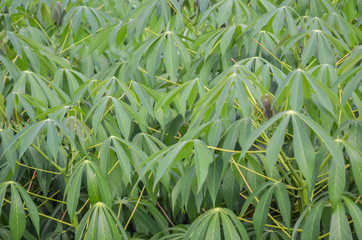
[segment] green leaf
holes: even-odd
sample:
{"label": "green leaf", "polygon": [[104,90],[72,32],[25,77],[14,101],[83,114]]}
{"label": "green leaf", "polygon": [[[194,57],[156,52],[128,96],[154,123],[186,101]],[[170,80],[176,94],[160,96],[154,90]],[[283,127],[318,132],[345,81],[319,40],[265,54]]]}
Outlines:
{"label": "green leaf", "polygon": [[127,176],[126,177],[130,183],[131,181],[131,162],[129,158],[124,150],[118,142],[119,141],[113,141],[113,146],[114,144],[115,151],[117,154],[118,160],[122,169],[123,169],[123,173]]}
{"label": "green leaf", "polygon": [[207,146],[203,141],[199,140],[194,140],[194,148],[195,154],[194,152],[195,160],[196,175],[198,182],[198,188],[197,192],[199,192],[207,176],[209,168],[209,166],[213,161],[213,156]]}
{"label": "green leaf", "polygon": [[99,126],[103,118],[104,113],[105,115],[106,110],[109,100],[109,98],[105,98],[101,100],[98,106],[93,113],[92,122],[93,127],[94,131],[95,135],[96,134]]}
{"label": "green leaf", "polygon": [[351,216],[353,221],[353,225],[355,229],[358,239],[362,239],[362,211],[358,206],[358,205],[348,198],[344,196],[343,199],[346,206]]}
{"label": "green leaf", "polygon": [[264,232],[264,229],[267,218],[267,214],[268,214],[271,201],[272,200],[273,188],[269,188],[263,195],[260,200],[256,207],[253,218],[254,226],[257,238],[260,238],[262,233]]}
{"label": "green leaf", "polygon": [[345,143],[345,148],[349,156],[350,161],[351,163],[351,167],[353,175],[353,177],[357,186],[357,188],[360,194],[362,194],[362,155],[356,151],[358,150],[356,149],[361,149],[362,144],[361,141],[362,125],[358,122],[356,122],[352,124],[348,138],[348,142],[351,143],[352,147]]}
{"label": "green leaf", "polygon": [[291,115],[287,115],[282,121],[279,125],[271,138],[266,151],[267,158],[267,162],[269,166],[268,169],[269,173],[267,174],[271,175],[275,164],[277,161],[280,150],[284,144],[284,140],[285,136],[284,135]]}
{"label": "green leaf", "polygon": [[205,238],[205,239],[216,240],[221,239],[220,232],[220,219],[219,214],[215,214],[210,221],[210,223],[209,223],[206,231],[207,231]]}
{"label": "green leaf", "polygon": [[2,56],[0,56],[0,60],[1,62],[9,72],[12,77],[16,79],[19,77],[19,70],[17,66]]}
{"label": "green leaf", "polygon": [[[3,185],[5,184],[1,184],[0,187],[0,202],[1,206],[3,206],[3,203],[7,187],[7,184]],[[0,209],[0,217],[1,215],[2,207]]]}
{"label": "green leaf", "polygon": [[301,74],[296,74],[294,79],[293,82],[291,89],[290,103],[292,111],[293,110],[299,112],[302,106],[303,102],[303,90],[302,86],[303,80]]}
{"label": "green leaf", "polygon": [[285,223],[288,229],[290,227],[291,219],[291,210],[290,201],[286,186],[284,183],[278,183],[274,188],[274,193],[276,200],[277,203],[279,207]]}
{"label": "green leaf", "polygon": [[297,117],[304,121],[320,138],[322,140],[332,156],[328,185],[329,196],[332,202],[333,206],[334,206],[341,200],[345,185],[344,157],[343,159],[341,148],[337,146],[332,138],[316,123],[314,121],[303,115],[298,113],[294,113]]}
{"label": "green leaf", "polygon": [[303,66],[306,66],[308,63],[311,57],[312,57],[316,50],[316,42],[317,44],[316,37],[316,32],[312,31],[314,32],[311,32],[310,37],[308,41],[303,50],[302,54],[302,58]]}
{"label": "green leaf", "polygon": [[244,156],[245,156],[246,152],[247,152],[258,137],[268,128],[275,122],[280,118],[286,114],[285,112],[280,112],[282,113],[279,113],[274,116],[265,123],[252,132],[247,139],[242,147],[243,151],[242,149],[241,157]]}
{"label": "green leaf", "polygon": [[22,202],[19,194],[14,184],[11,184],[11,199],[10,214],[10,218],[9,222],[11,233],[14,239],[17,240],[21,239],[21,238],[24,233],[26,226],[26,221],[25,214]]}
{"label": "green leaf", "polygon": [[167,72],[170,76],[172,81],[176,82],[177,78],[178,67],[179,65],[179,60],[177,54],[177,50],[172,39],[170,35],[169,35],[167,40],[165,53],[164,63],[166,67]]}
{"label": "green leaf", "polygon": [[22,57],[22,48],[21,44],[19,40],[14,34],[13,32],[8,32],[7,34],[14,48],[16,53],[18,54],[21,59]]}
{"label": "green leaf", "polygon": [[101,199],[100,190],[99,192],[97,181],[99,177],[94,174],[96,173],[94,173],[89,165],[88,164],[86,168],[87,182],[87,188],[90,202],[92,205],[103,200]]}
{"label": "green leaf", "polygon": [[352,236],[348,222],[344,207],[341,201],[336,206],[332,213],[330,229],[330,238],[328,239],[332,240],[336,239],[337,240],[352,239]]}
{"label": "green leaf", "polygon": [[135,81],[133,84],[132,84],[137,95],[141,102],[146,108],[149,114],[152,115],[153,115],[153,111],[152,102],[151,98],[148,96],[144,89],[139,86]]}
{"label": "green leaf", "polygon": [[[37,232],[38,236],[39,236],[40,227],[40,223],[38,210],[32,199],[31,199],[29,195],[26,191],[20,184],[17,184],[15,185],[21,196],[28,210],[30,218]],[[1,197],[1,193],[0,195]]]}
{"label": "green leaf", "polygon": [[230,219],[226,215],[221,212],[220,215],[222,222],[223,227],[223,231],[225,239],[241,239],[234,226],[234,225]]}
{"label": "green leaf", "polygon": [[125,139],[129,139],[131,128],[131,118],[130,118],[128,113],[127,112],[119,102],[118,100],[112,97],[112,101],[114,105],[114,109],[115,109],[117,123],[120,130]]}
{"label": "green leaf", "polygon": [[227,21],[230,16],[233,4],[233,0],[226,0],[219,8],[218,21],[219,19],[219,26],[220,26],[227,23]]}
{"label": "green leaf", "polygon": [[302,240],[316,239],[319,237],[320,229],[320,223],[322,214],[324,207],[324,202],[320,201],[322,202],[318,202],[314,207],[313,206],[307,217],[305,221],[305,223],[301,237]]}
{"label": "green leaf", "polygon": [[[85,236],[85,239],[90,240],[97,239],[98,235],[98,225],[99,221],[98,216],[99,209],[100,208],[96,207],[93,212],[92,216],[89,222],[88,229]],[[91,212],[90,210],[89,212]],[[89,220],[88,218],[87,220]]]}
{"label": "green leaf", "polygon": [[241,218],[245,212],[248,208],[251,203],[256,200],[255,198],[265,189],[274,184],[275,183],[269,182],[265,182],[260,185],[254,190],[253,190],[252,194],[249,195],[247,199],[244,203],[242,208],[240,212]]}
{"label": "green leaf", "polygon": [[56,126],[50,122],[48,123],[47,138],[47,143],[50,150],[50,152],[55,160],[57,159],[57,157],[59,146],[59,139],[58,134],[56,128]]}
{"label": "green leaf", "polygon": [[328,188],[329,196],[331,201],[334,206],[341,200],[343,192],[344,192],[345,184],[345,174],[344,163],[338,162],[338,160],[333,158],[330,164],[330,172],[328,184]]}
{"label": "green leaf", "polygon": [[293,122],[293,146],[296,159],[298,166],[306,180],[308,184],[308,188],[311,189],[312,185],[313,176],[315,165],[315,158],[314,149],[307,135],[305,130],[298,119],[293,116],[292,118]]}
{"label": "green leaf", "polygon": [[75,214],[79,199],[81,184],[81,179],[84,166],[81,166],[74,170],[75,172],[74,174],[69,181],[68,185],[67,186],[68,191],[67,194],[67,207],[70,218],[73,223],[73,218]]}
{"label": "green leaf", "polygon": [[220,160],[222,159],[216,159],[210,166],[209,172],[207,180],[208,191],[209,191],[213,204],[213,206],[215,206],[216,198],[218,194],[221,182],[221,178],[223,167],[223,162]]}
{"label": "green leaf", "polygon": [[18,139],[21,138],[19,154],[19,158],[21,157],[28,148],[33,142],[35,138],[39,133],[45,123],[44,122],[40,122],[33,125],[33,126],[26,129],[25,130],[24,132],[20,132],[15,136],[13,141]]}
{"label": "green leaf", "polygon": [[106,218],[105,215],[103,208],[101,208],[100,207],[99,212],[97,223],[98,230],[97,239],[112,239],[112,235],[111,233],[110,226],[109,225],[113,223],[108,223]]}
{"label": "green leaf", "polygon": [[187,141],[183,142],[180,142],[159,161],[158,166],[155,177],[155,183],[154,187],[161,178],[165,173],[166,171],[170,170],[173,165],[183,157],[187,157],[190,155],[188,145],[192,144],[191,142]]}

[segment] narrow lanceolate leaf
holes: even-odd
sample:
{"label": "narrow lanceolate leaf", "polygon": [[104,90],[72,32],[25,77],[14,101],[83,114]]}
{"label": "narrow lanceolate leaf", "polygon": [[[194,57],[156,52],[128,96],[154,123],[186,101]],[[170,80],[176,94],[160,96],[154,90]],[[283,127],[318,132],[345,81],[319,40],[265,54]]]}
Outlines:
{"label": "narrow lanceolate leaf", "polygon": [[292,85],[290,100],[291,109],[295,111],[299,112],[302,106],[303,100],[303,86],[302,88],[303,81],[302,77],[300,73],[299,73],[297,74],[296,74],[293,82]]}
{"label": "narrow lanceolate leaf", "polygon": [[221,181],[222,167],[223,163],[222,163],[221,159],[216,159],[210,166],[210,168],[207,181],[208,190],[211,196],[212,201],[214,206],[215,206],[216,199],[220,185]]}
{"label": "narrow lanceolate leaf", "polygon": [[[92,216],[89,222],[88,229],[86,233],[85,238],[86,240],[90,239],[89,240],[97,239],[98,229],[98,213],[99,209],[100,208],[96,207],[93,212]],[[88,211],[91,212],[91,211],[92,210]]]}
{"label": "narrow lanceolate leaf", "polygon": [[221,238],[220,231],[220,219],[219,214],[215,214],[209,223],[207,228],[206,230],[206,234],[205,239],[215,240],[219,240]]}
{"label": "narrow lanceolate leaf", "polygon": [[357,186],[357,188],[360,194],[362,194],[362,155],[355,150],[360,150],[361,152],[362,146],[362,124],[359,123],[361,122],[356,122],[351,125],[350,133],[348,139],[348,141],[352,146],[345,145],[351,164],[352,167],[351,167],[354,179]]}
{"label": "narrow lanceolate leaf", "polygon": [[91,204],[94,204],[101,201],[102,200],[101,197],[100,192],[98,188],[97,180],[98,180],[96,175],[92,170],[90,166],[89,165],[86,167],[87,183],[87,187],[89,198]]}
{"label": "narrow lanceolate leaf", "polygon": [[11,196],[10,217],[9,222],[11,233],[14,239],[17,240],[21,239],[26,227],[26,221],[24,209],[19,193],[14,184],[12,184],[11,187]]}
{"label": "narrow lanceolate leaf", "polygon": [[120,167],[122,168],[123,172],[128,180],[131,182],[131,167],[130,160],[124,150],[118,142],[114,140],[113,142],[115,151],[117,155],[118,159],[118,160],[120,163]]}
{"label": "narrow lanceolate leaf", "polygon": [[347,207],[348,211],[351,216],[353,221],[353,225],[355,229],[355,231],[358,237],[358,239],[362,239],[362,211],[360,207],[354,202],[348,198],[347,197],[343,197],[344,202]]}
{"label": "narrow lanceolate leaf", "polygon": [[164,63],[166,67],[167,72],[170,76],[172,81],[176,82],[177,72],[178,72],[179,60],[177,54],[177,50],[171,36],[169,36],[167,40],[166,46],[166,50],[165,54]]}
{"label": "narrow lanceolate leaf", "polygon": [[99,210],[99,214],[97,222],[98,232],[97,240],[98,239],[112,239],[112,235],[110,227],[110,224],[114,224],[112,223],[108,223],[106,217],[105,218],[104,208],[100,208]]}
{"label": "narrow lanceolate leaf", "polygon": [[282,121],[277,128],[277,129],[274,133],[267,147],[267,152],[266,150],[267,158],[267,162],[269,166],[268,170],[270,175],[277,161],[280,150],[284,143],[285,133],[290,117],[290,115],[287,115]]}
{"label": "narrow lanceolate leaf", "polygon": [[310,37],[306,45],[303,50],[302,55],[302,60],[303,66],[306,66],[308,63],[311,57],[312,57],[316,50],[316,34],[313,30],[313,32],[311,32]]}
{"label": "narrow lanceolate leaf", "polygon": [[[8,185],[6,184],[4,184],[0,186],[0,202],[1,206],[3,206],[4,197],[6,192],[7,187]],[[2,207],[0,209],[0,217],[1,215]]]}
{"label": "narrow lanceolate leaf", "polygon": [[302,125],[299,120],[292,116],[293,124],[293,141],[294,153],[300,170],[307,181],[308,186],[309,190],[312,186],[312,179],[314,170],[315,160],[314,150],[312,145]]}
{"label": "narrow lanceolate leaf", "polygon": [[209,168],[210,163],[213,161],[213,157],[211,152],[203,141],[199,140],[195,140],[194,143],[194,147],[195,155],[194,153],[195,159],[196,175],[198,182],[198,190],[199,192],[207,176]]}
{"label": "narrow lanceolate leaf", "polygon": [[106,99],[102,99],[101,102],[94,112],[93,115],[92,120],[92,124],[94,129],[94,133],[97,133],[98,128],[106,111],[107,105],[109,98],[104,98]]}
{"label": "narrow lanceolate leaf", "polygon": [[352,239],[352,236],[343,204],[339,202],[334,209],[331,217],[330,230],[330,240],[347,240]]}
{"label": "narrow lanceolate leaf", "polygon": [[124,109],[117,99],[113,98],[112,97],[112,102],[113,102],[116,115],[116,118],[118,126],[121,132],[125,139],[129,139],[129,137],[131,129],[131,118],[130,118],[128,113]]}
{"label": "narrow lanceolate leaf", "polygon": [[139,98],[141,103],[145,106],[148,112],[152,115],[153,115],[153,107],[152,100],[149,95],[147,95],[146,91],[136,82],[135,82],[131,85],[133,86],[138,98]]}
{"label": "narrow lanceolate leaf", "polygon": [[350,159],[352,172],[359,192],[361,195],[362,191],[362,156],[356,150],[351,148],[352,147],[346,147],[348,155],[349,155]]}
{"label": "narrow lanceolate leaf", "polygon": [[230,15],[232,8],[233,4],[233,0],[226,0],[223,5],[219,8],[218,21],[219,19],[219,26],[220,26],[226,23],[228,18],[230,17]]}
{"label": "narrow lanceolate leaf", "polygon": [[335,205],[341,200],[343,192],[344,192],[345,184],[345,173],[344,164],[339,162],[335,159],[332,159],[330,166],[329,180],[328,183],[329,184],[328,189],[329,196],[331,201],[333,205]]}
{"label": "narrow lanceolate leaf", "polygon": [[259,239],[264,230],[265,225],[269,211],[269,209],[272,198],[273,190],[275,190],[271,187],[264,193],[259,202],[260,203],[257,203],[253,218],[254,226],[257,238]]}
{"label": "narrow lanceolate leaf", "polygon": [[324,206],[324,202],[319,202],[314,206],[313,206],[307,217],[305,221],[305,223],[301,237],[302,240],[317,239],[318,239],[319,234],[320,230],[320,225],[321,217],[323,210]]}
{"label": "narrow lanceolate leaf", "polygon": [[220,213],[221,221],[222,219],[223,231],[225,239],[240,239],[240,237],[235,228],[233,223],[232,222],[226,214]]}
{"label": "narrow lanceolate leaf", "polygon": [[57,155],[59,147],[59,137],[56,128],[56,126],[51,122],[48,123],[47,142],[48,146],[52,155],[53,159],[57,159]]}
{"label": "narrow lanceolate leaf", "polygon": [[[16,184],[17,189],[19,192],[28,210],[29,215],[33,225],[34,226],[36,230],[38,235],[39,235],[40,227],[40,222],[38,210],[32,199],[31,199],[29,195],[26,191],[20,184]],[[1,193],[0,196],[1,198]]]}
{"label": "narrow lanceolate leaf", "polygon": [[82,166],[80,167],[75,169],[77,170],[74,175],[69,182],[67,188],[69,189],[67,195],[67,207],[68,211],[71,221],[73,221],[73,217],[76,211],[77,206],[78,204],[80,192],[82,172],[83,172],[83,168]]}
{"label": "narrow lanceolate leaf", "polygon": [[277,203],[287,227],[289,228],[290,227],[291,217],[291,212],[290,201],[286,186],[284,183],[278,183],[274,188],[274,193],[276,200]]}
{"label": "narrow lanceolate leaf", "polygon": [[75,235],[75,239],[81,239],[82,235],[83,236],[85,232],[85,226],[86,228],[86,224],[87,226],[88,227],[90,226],[88,225],[87,224],[89,224],[89,219],[89,218],[93,212],[94,208],[93,208],[89,210],[88,210],[79,224]]}

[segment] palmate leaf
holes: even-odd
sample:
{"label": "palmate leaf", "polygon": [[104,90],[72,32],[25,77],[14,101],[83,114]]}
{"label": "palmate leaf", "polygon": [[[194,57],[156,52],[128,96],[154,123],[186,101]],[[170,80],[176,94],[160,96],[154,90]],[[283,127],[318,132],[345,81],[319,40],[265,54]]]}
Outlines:
{"label": "palmate leaf", "polygon": [[79,201],[80,191],[82,180],[83,172],[86,171],[87,181],[87,188],[89,196],[90,202],[94,204],[102,202],[108,206],[111,206],[112,200],[111,193],[108,185],[103,174],[99,171],[98,167],[95,163],[88,160],[85,160],[78,165],[74,170],[74,172],[69,180],[65,190],[67,199],[67,207],[71,221],[75,221],[74,216],[75,218],[76,209]]}
{"label": "palmate leaf", "polygon": [[[126,240],[128,238],[122,226],[117,217],[113,212],[111,208],[109,208],[105,203],[99,202],[92,206],[92,207],[85,215],[79,225],[76,232],[75,239],[80,240],[85,236],[86,239],[101,239],[105,238],[110,239],[121,239]],[[86,225],[89,220],[91,224],[87,227]]]}
{"label": "palmate leaf", "polygon": [[324,143],[326,147],[329,151],[332,156],[332,161],[330,169],[329,187],[328,188],[329,196],[334,206],[341,200],[342,194],[344,190],[345,182],[344,160],[342,154],[341,148],[337,146],[331,137],[319,126],[313,120],[308,118],[301,114],[295,112],[295,115],[308,125]]}
{"label": "palmate leaf", "polygon": [[74,98],[76,91],[80,85],[84,84],[83,83],[88,81],[87,77],[81,73],[74,70],[68,69],[59,69],[54,75],[54,85],[60,88],[64,91],[72,98]]}
{"label": "palmate leaf", "polygon": [[[221,208],[215,208],[208,211],[195,220],[186,233],[183,238],[184,240],[189,239],[206,239],[208,236],[214,239],[220,239],[220,223],[228,229],[223,231],[225,237],[231,234],[237,238],[234,239],[250,239],[244,227],[240,222],[233,212],[227,209]],[[233,227],[231,231],[231,226]],[[215,234],[217,235],[210,235]]]}
{"label": "palmate leaf", "polygon": [[48,68],[50,70],[55,72],[55,70],[54,66],[50,65],[47,61],[54,62],[60,66],[64,68],[71,68],[71,67],[68,61],[56,55],[51,52],[46,50],[43,46],[29,37],[22,35],[23,34],[14,33],[17,37],[25,43],[29,45],[29,46],[34,52],[41,62],[45,64]]}
{"label": "palmate leaf", "polygon": [[275,122],[287,114],[289,113],[287,112],[282,112],[277,114],[271,118],[265,123],[261,126],[254,130],[249,136],[242,147],[243,148],[240,158],[244,157],[246,153],[250,148],[257,138],[267,129]]}
{"label": "palmate leaf", "polygon": [[[168,226],[167,220],[164,217],[158,210],[158,209],[149,202],[144,200],[140,201],[138,207],[134,206],[138,203],[137,202],[136,200],[131,200],[126,203],[126,207],[131,211],[136,207],[136,210],[134,214],[134,216],[132,220],[134,223],[136,227],[137,231],[149,233],[156,234],[160,232]],[[166,234],[162,234],[160,235],[164,235]]]}
{"label": "palmate leaf", "polygon": [[200,20],[199,25],[203,24],[207,19],[212,19],[213,14],[217,12],[218,26],[222,26],[224,24],[228,25],[229,20],[231,16],[235,15],[235,24],[244,24],[252,22],[255,16],[253,9],[248,5],[243,2],[234,0],[225,0],[223,1],[217,2],[209,7],[203,11],[202,4],[208,4],[207,1],[200,2],[201,11],[203,12]]}
{"label": "palmate leaf", "polygon": [[296,24],[292,15],[292,13],[295,14],[294,10],[286,6],[283,6],[279,8],[274,10],[267,13],[262,17],[255,23],[254,31],[254,35],[255,33],[260,31],[262,27],[266,26],[266,27],[268,31],[272,25],[272,27],[275,35],[278,35],[283,26],[288,27],[288,28],[290,35],[295,35],[297,32],[297,28]]}
{"label": "palmate leaf", "polygon": [[[70,142],[71,146],[76,147],[75,143],[69,134],[69,130],[61,123],[55,120],[51,119],[46,120],[40,121],[31,125],[26,128],[22,129],[19,133],[15,135],[9,144],[8,148],[5,149],[5,153],[10,151],[10,153],[19,147],[19,153],[18,157],[21,158],[25,152],[33,142],[36,137],[47,127],[48,131],[47,139],[48,137],[47,146],[55,159],[56,159],[58,148],[59,141],[59,137],[55,128],[59,128],[63,136],[62,137],[66,138]],[[55,166],[57,166],[58,170],[62,169],[54,162],[51,163]],[[12,147],[12,149],[9,148]]]}
{"label": "palmate leaf", "polygon": [[107,23],[111,21],[111,18],[96,9],[85,6],[78,6],[80,7],[75,7],[71,9],[70,10],[64,17],[63,26],[67,27],[71,20],[72,22],[72,29],[74,33],[74,35],[77,35],[79,27],[81,26],[81,23],[84,15],[87,22],[90,25],[92,33],[95,34],[97,30],[101,27],[105,27]]}

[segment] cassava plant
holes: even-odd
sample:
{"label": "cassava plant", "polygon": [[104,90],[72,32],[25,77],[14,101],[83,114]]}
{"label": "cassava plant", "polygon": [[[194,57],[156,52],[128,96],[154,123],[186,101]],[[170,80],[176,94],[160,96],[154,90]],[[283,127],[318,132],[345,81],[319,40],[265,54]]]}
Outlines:
{"label": "cassava plant", "polygon": [[161,0],[105,1],[1,0],[0,8],[0,239],[185,239],[304,239],[362,239],[362,119],[362,65],[362,6],[359,0]]}

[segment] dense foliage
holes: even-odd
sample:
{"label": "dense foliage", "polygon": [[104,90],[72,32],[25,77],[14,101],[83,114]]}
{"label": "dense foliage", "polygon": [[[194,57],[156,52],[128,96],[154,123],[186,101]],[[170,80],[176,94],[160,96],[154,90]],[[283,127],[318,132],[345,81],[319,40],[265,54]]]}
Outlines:
{"label": "dense foliage", "polygon": [[362,110],[362,45],[362,3],[357,0],[160,0],[106,1],[2,0],[0,4],[0,203],[0,239],[233,239],[362,239],[362,124],[360,115]]}

